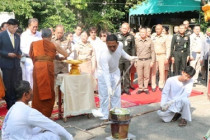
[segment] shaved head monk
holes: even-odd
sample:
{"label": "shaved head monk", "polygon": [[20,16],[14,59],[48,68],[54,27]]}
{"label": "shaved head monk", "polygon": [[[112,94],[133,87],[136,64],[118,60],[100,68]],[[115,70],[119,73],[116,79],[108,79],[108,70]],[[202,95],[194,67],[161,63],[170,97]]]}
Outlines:
{"label": "shaved head monk", "polygon": [[32,107],[36,109],[46,116],[50,117],[52,112],[55,100],[54,83],[54,65],[53,60],[55,59],[56,51],[63,55],[65,57],[69,56],[68,55],[60,46],[51,42],[52,34],[51,30],[49,29],[43,29],[42,32],[42,40],[34,42],[31,45],[30,52],[30,56],[32,60],[34,65],[33,74],[34,85],[33,86],[33,94]]}

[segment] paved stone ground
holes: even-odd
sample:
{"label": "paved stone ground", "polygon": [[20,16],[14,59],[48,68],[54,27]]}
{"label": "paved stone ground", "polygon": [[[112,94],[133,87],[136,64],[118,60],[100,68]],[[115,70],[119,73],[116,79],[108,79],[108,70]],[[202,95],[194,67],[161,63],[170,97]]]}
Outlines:
{"label": "paved stone ground", "polygon": [[[159,118],[155,112],[134,118],[132,120],[130,124],[129,132],[136,136],[136,140],[202,140],[202,138],[206,133],[209,128],[210,130],[210,102],[207,98],[206,94],[207,88],[202,85],[196,85],[194,89],[205,92],[201,96],[190,97],[192,114],[192,121],[187,126],[182,128],[178,126],[179,121],[171,123],[163,123]],[[89,139],[94,140],[105,140],[105,138],[111,135],[110,127],[109,125],[105,127],[101,127],[94,129],[90,131],[94,136],[94,137],[86,133],[81,131],[74,128],[66,128],[74,137],[75,140],[85,140]],[[79,116],[73,117],[68,119],[66,123],[61,120],[56,121],[60,124],[64,126],[68,125],[72,125],[84,129],[102,122],[97,118],[92,117],[89,119],[85,116]],[[132,107],[130,109],[133,114],[147,111],[155,109],[159,107],[159,103],[154,103],[154,104]]]}

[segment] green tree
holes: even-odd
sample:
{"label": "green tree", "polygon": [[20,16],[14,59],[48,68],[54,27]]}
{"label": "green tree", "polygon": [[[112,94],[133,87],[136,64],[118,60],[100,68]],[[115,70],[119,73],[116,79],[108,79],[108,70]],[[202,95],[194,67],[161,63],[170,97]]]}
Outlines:
{"label": "green tree", "polygon": [[0,11],[10,12],[14,12],[15,13],[15,17],[18,19],[19,19],[21,25],[24,25],[26,21],[27,24],[27,19],[31,18],[32,17],[34,16],[32,14],[35,12],[31,6],[27,1],[23,0],[17,0],[19,1],[13,0],[0,0]]}
{"label": "green tree", "polygon": [[[112,31],[114,31],[118,30],[119,27],[126,14],[124,9],[126,0],[96,0],[98,1],[83,0],[77,1],[77,2],[73,0],[73,3],[72,0],[69,6],[70,9],[73,9],[74,13],[76,13],[76,17],[79,21],[79,22],[83,24],[86,29],[87,29],[91,26],[96,26],[99,30],[104,29]],[[78,5],[80,5],[79,7],[78,9]]]}
{"label": "green tree", "polygon": [[[204,20],[204,12],[202,11],[200,12],[200,21],[198,20],[196,22],[199,24],[200,24],[201,29],[202,31],[205,32],[207,28],[210,26],[210,22],[205,22],[205,20]],[[200,22],[200,23],[199,23]]]}
{"label": "green tree", "polygon": [[36,9],[36,13],[34,13],[34,17],[35,17],[39,18],[40,22],[40,26],[41,28],[50,27],[54,27],[59,24],[62,24],[65,28],[66,31],[73,31],[74,27],[77,23],[76,18],[75,20],[75,15],[72,10],[66,7],[65,3],[59,0],[53,0],[55,1],[51,1],[43,2],[42,1],[41,6],[37,5],[33,5],[33,8]]}
{"label": "green tree", "polygon": [[43,28],[54,27],[58,24],[63,24],[67,31],[72,31],[77,22],[75,18],[75,15],[71,9],[67,8],[63,0],[59,0],[49,1],[51,0],[42,1],[30,0],[32,1],[26,0],[10,0],[4,1],[6,0],[0,0],[0,11],[10,12],[14,12],[15,14],[16,20],[17,18],[20,22],[21,27],[23,27],[23,28],[27,27],[28,19],[34,17],[39,19],[40,28]]}
{"label": "green tree", "polygon": [[20,22],[22,27],[27,27],[28,19],[34,17],[39,19],[39,27],[42,28],[54,27],[58,24],[63,24],[67,31],[73,31],[76,24],[81,23],[87,28],[91,26],[95,26],[99,29],[106,29],[112,31],[118,31],[120,24],[124,21],[128,21],[128,11],[129,7],[133,6],[133,4],[139,4],[138,0],[80,0],[5,0],[0,0],[0,11],[14,12],[16,17]]}

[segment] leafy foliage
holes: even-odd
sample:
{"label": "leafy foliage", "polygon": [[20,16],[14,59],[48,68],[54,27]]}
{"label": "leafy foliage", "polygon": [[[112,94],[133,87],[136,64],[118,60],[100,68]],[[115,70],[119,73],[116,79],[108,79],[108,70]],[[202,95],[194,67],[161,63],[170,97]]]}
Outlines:
{"label": "leafy foliage", "polygon": [[198,20],[196,21],[199,25],[200,24],[201,30],[205,32],[208,27],[210,26],[210,22],[205,22],[204,17],[204,13],[202,10],[200,13],[200,23],[199,22]]}
{"label": "leafy foliage", "polygon": [[125,7],[128,11],[131,7],[134,8],[138,5],[139,5],[143,4],[141,3],[147,0],[127,0],[126,3]]}
{"label": "leafy foliage", "polygon": [[67,31],[73,31],[76,24],[81,23],[87,28],[91,26],[95,26],[99,29],[106,29],[112,31],[118,31],[120,24],[124,21],[128,21],[128,9],[135,4],[139,4],[143,0],[85,0],[0,0],[0,11],[14,12],[16,17],[20,22],[22,28],[27,27],[28,19],[34,17],[39,19],[39,27],[42,28],[54,27],[58,24],[64,25]]}

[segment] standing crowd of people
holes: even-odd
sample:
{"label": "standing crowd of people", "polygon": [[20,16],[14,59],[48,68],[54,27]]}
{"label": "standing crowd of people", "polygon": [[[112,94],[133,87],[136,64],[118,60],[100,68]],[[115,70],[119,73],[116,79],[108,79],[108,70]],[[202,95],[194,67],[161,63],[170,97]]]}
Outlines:
{"label": "standing crowd of people", "polygon": [[[181,96],[183,92],[191,93],[192,87],[192,83],[198,83],[199,72],[202,72],[202,78],[207,80],[209,50],[210,46],[210,27],[207,29],[205,34],[201,33],[199,25],[195,25],[192,31],[189,27],[189,22],[185,21],[180,25],[174,27],[174,35],[170,35],[167,28],[160,24],[156,25],[155,29],[155,33],[151,33],[151,28],[140,27],[138,33],[130,32],[130,27],[128,23],[123,23],[120,28],[119,32],[113,34],[105,30],[101,30],[97,38],[98,31],[96,27],[91,27],[86,32],[80,24],[75,27],[75,33],[66,32],[64,26],[58,24],[55,29],[51,28],[42,29],[39,33],[38,28],[39,23],[37,18],[33,18],[28,20],[28,26],[22,34],[18,20],[9,18],[8,22],[2,24],[0,36],[0,67],[3,75],[2,79],[5,87],[5,98],[9,112],[6,117],[3,128],[3,132],[10,129],[6,126],[8,117],[16,113],[14,108],[24,107],[26,112],[25,117],[29,119],[33,119],[33,112],[47,122],[52,123],[52,128],[44,129],[67,138],[71,137],[70,134],[59,132],[55,133],[55,129],[60,127],[46,119],[51,116],[55,100],[56,91],[55,80],[58,74],[68,72],[69,66],[61,60],[72,59],[86,60],[80,66],[80,71],[86,73],[93,75],[98,82],[98,86],[95,90],[98,92],[100,100],[100,109],[96,111],[103,120],[107,120],[109,116],[109,108],[121,107],[120,96],[125,93],[131,96],[130,89],[134,89],[133,85],[134,75],[137,71],[138,83],[138,89],[137,94],[150,93],[147,85],[151,84],[153,93],[158,89],[164,93],[163,95],[171,93],[170,98],[175,102],[164,105],[169,100],[167,95],[165,95],[162,112],[158,114],[166,117],[170,114],[169,120],[171,120],[176,113],[182,111],[188,114],[184,116],[181,126],[186,124],[186,120],[191,122],[191,117],[189,117],[189,104],[180,104],[178,110],[175,105],[172,110],[168,110],[170,105],[177,102],[173,100],[173,92],[179,92]],[[167,79],[172,73],[174,76],[181,75],[178,79],[174,79],[181,91],[168,88],[164,85],[171,87],[172,79],[168,83]],[[27,104],[32,99],[32,110],[15,101],[17,100]],[[2,137],[10,137],[10,133],[5,132]],[[123,76],[120,86],[117,84],[121,78]],[[39,133],[45,133],[40,128]],[[43,124],[36,126],[43,128]],[[187,84],[179,84],[187,81]],[[40,114],[33,109],[39,110]],[[131,67],[130,72],[126,71]],[[33,90],[33,99],[31,95]],[[171,115],[170,111],[175,113]],[[187,89],[186,91],[180,89]],[[184,111],[182,107],[185,107]]]}

